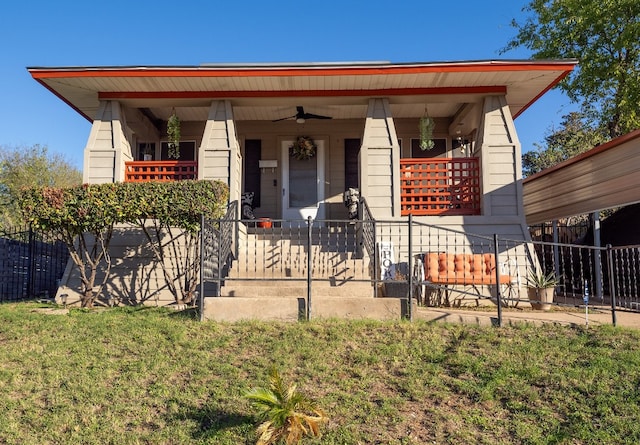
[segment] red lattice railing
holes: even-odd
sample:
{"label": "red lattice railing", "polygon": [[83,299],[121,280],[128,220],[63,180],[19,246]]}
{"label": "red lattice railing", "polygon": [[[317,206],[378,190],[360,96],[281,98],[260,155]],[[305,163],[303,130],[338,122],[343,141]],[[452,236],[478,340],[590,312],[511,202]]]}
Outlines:
{"label": "red lattice railing", "polygon": [[401,215],[480,215],[480,171],[478,158],[407,158],[400,161],[401,203]]}
{"label": "red lattice railing", "polygon": [[131,161],[125,163],[125,182],[136,182],[159,181],[164,182],[197,179],[197,162],[193,161]]}

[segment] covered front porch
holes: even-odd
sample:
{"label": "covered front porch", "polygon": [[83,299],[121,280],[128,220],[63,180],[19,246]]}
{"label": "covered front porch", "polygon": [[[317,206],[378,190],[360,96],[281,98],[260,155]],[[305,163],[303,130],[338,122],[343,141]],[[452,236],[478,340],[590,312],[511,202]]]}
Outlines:
{"label": "covered front porch", "polygon": [[[442,158],[434,159],[412,158],[404,158],[400,160],[401,200],[401,215],[478,215],[480,211],[480,171],[478,158]],[[197,163],[193,161],[129,161],[125,163],[125,182],[168,181],[193,180],[197,179]]]}
{"label": "covered front porch", "polygon": [[[483,209],[483,202],[497,181],[483,176],[481,158],[494,159],[505,165],[507,174],[498,179],[508,188],[501,191],[505,198],[501,204],[512,206],[511,214],[516,214],[516,166],[511,163],[520,151],[510,115],[503,98],[482,98],[482,105],[466,106],[467,113],[454,119],[434,116],[433,149],[420,150],[419,117],[393,117],[395,108],[389,99],[369,99],[364,119],[308,119],[302,124],[296,120],[246,121],[237,118],[236,109],[230,101],[211,102],[207,120],[202,122],[183,121],[183,139],[180,159],[167,159],[166,142],[162,138],[164,130],[152,131],[146,136],[132,122],[145,122],[144,118],[134,119],[140,110],[130,108],[124,103],[113,101],[103,103],[100,110],[104,117],[96,122],[87,149],[87,182],[100,182],[106,155],[113,155],[113,181],[166,181],[192,179],[218,179],[230,184],[231,197],[239,201],[243,192],[253,195],[253,209],[256,216],[275,219],[318,218],[345,218],[348,214],[343,201],[345,191],[355,187],[369,203],[376,218],[402,218],[410,214],[424,217],[489,215],[490,208]],[[120,138],[120,150],[102,150],[100,134],[123,125],[133,130],[133,136]],[[301,136],[314,145],[314,155],[306,159],[297,159],[291,155],[291,146]],[[504,132],[490,135],[486,129],[494,119],[504,124]],[[455,122],[456,136],[451,134]],[[174,112],[185,113],[181,107]],[[499,144],[502,151],[493,150]],[[448,110],[456,108],[447,103]]]}
{"label": "covered front porch", "polygon": [[[85,150],[84,181],[90,183],[129,181],[200,179],[223,181],[229,185],[231,200],[240,201],[244,193],[252,195],[254,216],[277,219],[306,218],[342,219],[349,214],[344,204],[344,192],[353,188],[366,198],[374,218],[401,219],[411,215],[432,223],[450,224],[464,229],[469,226],[496,227],[502,232],[525,237],[521,187],[520,146],[513,119],[572,70],[576,61],[464,61],[460,62],[407,63],[363,62],[324,64],[211,65],[179,67],[29,68],[34,78],[61,97],[93,123]],[[174,115],[181,119],[180,159],[168,159],[167,123]],[[301,136],[314,142],[314,155],[302,161],[291,156],[290,145]],[[430,149],[421,150],[421,119],[431,120]]]}

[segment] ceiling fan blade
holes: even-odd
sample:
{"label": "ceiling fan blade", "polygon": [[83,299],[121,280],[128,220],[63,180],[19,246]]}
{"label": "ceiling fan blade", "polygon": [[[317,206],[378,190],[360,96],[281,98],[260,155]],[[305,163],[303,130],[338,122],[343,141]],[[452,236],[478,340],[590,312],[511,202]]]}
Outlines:
{"label": "ceiling fan blade", "polygon": [[332,119],[332,117],[320,115],[318,115],[310,113],[305,113],[304,117],[306,118],[304,119]]}
{"label": "ceiling fan blade", "polygon": [[293,116],[286,117],[274,120],[272,120],[272,122],[276,122],[280,121],[289,120],[293,119],[297,117],[297,115],[293,115]]}
{"label": "ceiling fan blade", "polygon": [[274,120],[271,122],[276,122],[286,120],[292,120],[294,119],[302,122],[308,119],[332,119],[332,117],[314,114],[305,112],[303,106],[296,106],[297,113],[294,115]]}

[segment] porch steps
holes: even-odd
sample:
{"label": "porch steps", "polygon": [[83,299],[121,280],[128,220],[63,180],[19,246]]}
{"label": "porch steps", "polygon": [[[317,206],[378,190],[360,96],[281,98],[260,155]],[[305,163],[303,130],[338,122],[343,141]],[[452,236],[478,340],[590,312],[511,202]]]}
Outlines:
{"label": "porch steps", "polygon": [[370,279],[369,259],[359,251],[354,234],[342,233],[316,234],[312,236],[310,250],[307,244],[306,234],[276,231],[269,233],[250,233],[239,240],[238,257],[235,261],[229,275],[230,278],[263,278],[267,280],[290,279],[303,279],[307,277],[308,260],[310,256],[313,279],[331,279],[336,281],[361,280],[366,281]]}
{"label": "porch steps", "polygon": [[[222,322],[232,322],[244,320],[279,321],[286,321],[293,322],[305,319],[307,309],[305,297],[207,297],[204,301],[204,308],[203,319]],[[398,320],[407,312],[403,306],[403,300],[396,298],[376,298],[319,296],[311,298],[311,319],[324,318]]]}
{"label": "porch steps", "polygon": [[[264,297],[286,298],[291,297],[306,297],[307,293],[306,282],[296,281],[295,282],[278,280],[264,281],[243,280],[235,281],[227,280],[221,291],[221,295],[227,297],[253,297],[257,296]],[[311,285],[312,297],[320,296],[331,297],[369,298],[373,296],[373,290],[370,282],[351,282],[335,285],[330,281],[313,281]]]}
{"label": "porch steps", "polygon": [[293,233],[279,230],[248,232],[239,243],[238,255],[221,290],[221,297],[207,296],[204,301],[204,319],[229,322],[243,320],[294,321],[305,319],[307,311],[307,256],[310,250],[312,272],[310,317],[315,318],[331,318],[397,320],[405,313],[402,300],[398,298],[375,298],[370,279],[369,258],[358,253],[354,235],[341,230],[325,233],[313,230],[311,250],[307,244],[306,233],[297,238]]}

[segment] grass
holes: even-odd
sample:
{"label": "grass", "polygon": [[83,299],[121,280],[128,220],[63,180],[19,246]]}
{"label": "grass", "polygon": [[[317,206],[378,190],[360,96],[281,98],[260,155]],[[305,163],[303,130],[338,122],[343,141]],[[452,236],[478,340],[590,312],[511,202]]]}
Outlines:
{"label": "grass", "polygon": [[276,364],[286,382],[293,382],[329,414],[330,421],[322,427],[323,437],[305,442],[312,444],[569,444],[636,443],[640,442],[640,331],[605,326],[592,328],[523,325],[503,328],[402,322],[379,322],[315,321],[307,323],[200,323],[188,315],[155,308],[121,308],[91,311],[73,310],[64,315],[49,315],[37,311],[34,303],[0,305],[0,444],[255,444],[255,412],[244,394],[248,389],[265,385],[270,366]]}

